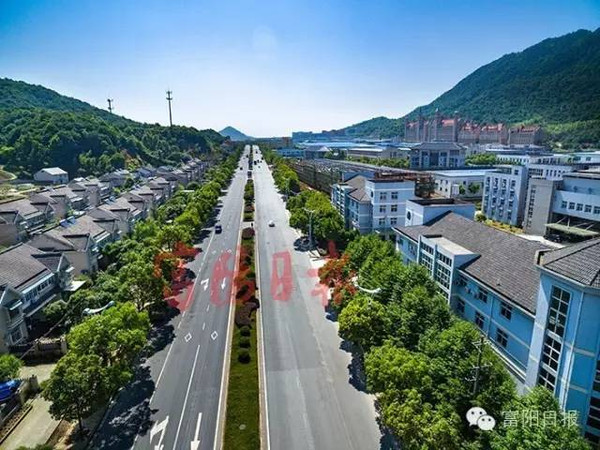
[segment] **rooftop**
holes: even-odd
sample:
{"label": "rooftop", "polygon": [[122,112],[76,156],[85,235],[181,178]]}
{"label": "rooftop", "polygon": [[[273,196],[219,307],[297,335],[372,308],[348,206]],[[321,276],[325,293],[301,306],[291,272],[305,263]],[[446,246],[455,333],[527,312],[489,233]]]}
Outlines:
{"label": "rooftop", "polygon": [[33,256],[45,254],[40,250],[27,244],[19,244],[0,253],[0,285],[7,285],[16,290],[22,290],[27,288],[42,276],[51,274],[50,269],[41,261]]}
{"label": "rooftop", "polygon": [[600,239],[594,239],[542,254],[540,257],[539,266],[575,281],[586,286],[600,289]]}
{"label": "rooftop", "polygon": [[460,267],[466,274],[480,281],[530,312],[535,313],[539,279],[539,275],[535,265],[535,258],[538,251],[551,249],[546,246],[534,241],[529,241],[510,233],[502,231],[468,219],[449,211],[423,226],[395,227],[397,231],[415,241],[419,241],[419,236],[437,235],[445,238],[479,256]]}
{"label": "rooftop", "polygon": [[45,172],[51,175],[67,175],[67,172],[62,169],[58,167],[52,167],[48,168],[44,168],[39,171],[41,171]]}

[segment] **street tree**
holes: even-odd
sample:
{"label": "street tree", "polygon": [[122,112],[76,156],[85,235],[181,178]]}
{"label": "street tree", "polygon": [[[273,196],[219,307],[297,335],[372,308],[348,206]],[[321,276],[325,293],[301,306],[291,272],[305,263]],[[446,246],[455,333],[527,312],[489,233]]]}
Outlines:
{"label": "street tree", "polygon": [[[541,386],[533,387],[531,392],[521,397],[517,397],[507,406],[506,413],[510,416],[510,420],[505,421],[496,419],[498,424],[491,437],[490,447],[495,450],[511,450],[517,448],[525,450],[545,449],[550,450],[586,450],[591,448],[581,435],[576,420],[571,420],[569,414],[562,411],[556,399],[549,390]],[[537,417],[536,421],[531,419]]]}
{"label": "street tree", "polygon": [[8,354],[0,355],[0,383],[8,381],[19,377],[19,371],[22,366],[22,361],[14,355]]}

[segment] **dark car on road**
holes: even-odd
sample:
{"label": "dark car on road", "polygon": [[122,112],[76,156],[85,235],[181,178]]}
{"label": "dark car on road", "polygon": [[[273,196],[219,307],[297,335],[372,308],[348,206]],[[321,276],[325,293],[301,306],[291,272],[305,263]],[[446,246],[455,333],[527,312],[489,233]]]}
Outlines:
{"label": "dark car on road", "polygon": [[216,224],[218,225],[215,225],[215,233],[220,234],[222,231],[222,226],[220,224]]}

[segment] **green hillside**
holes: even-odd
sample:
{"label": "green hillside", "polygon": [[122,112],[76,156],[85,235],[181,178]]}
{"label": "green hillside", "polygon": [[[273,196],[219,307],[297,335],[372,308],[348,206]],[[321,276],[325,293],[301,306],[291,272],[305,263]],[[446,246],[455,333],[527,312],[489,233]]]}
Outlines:
{"label": "green hillside", "polygon": [[[422,108],[423,116],[432,115],[438,108],[442,114],[450,115],[457,111],[461,117],[483,122],[528,123],[537,123],[545,125],[550,134],[550,140],[570,145],[600,143],[600,28],[595,31],[581,30],[556,38],[547,39],[521,52],[508,54],[478,69],[459,82],[456,86]],[[402,135],[404,118],[396,119],[376,118],[345,128],[346,133],[355,136],[375,136],[388,137]],[[406,116],[412,119],[418,115],[418,108]],[[374,130],[376,134],[369,134]]]}
{"label": "green hillside", "polygon": [[199,156],[215,149],[223,141],[223,137],[211,129],[200,131],[190,127],[164,127],[157,124],[144,124],[115,115],[78,100],[63,96],[47,88],[7,79],[0,79],[0,165],[22,177],[28,177],[41,168],[48,166],[58,166],[68,171],[71,176],[79,175],[100,174],[113,169],[145,163],[157,164],[166,163],[177,163],[190,156]]}

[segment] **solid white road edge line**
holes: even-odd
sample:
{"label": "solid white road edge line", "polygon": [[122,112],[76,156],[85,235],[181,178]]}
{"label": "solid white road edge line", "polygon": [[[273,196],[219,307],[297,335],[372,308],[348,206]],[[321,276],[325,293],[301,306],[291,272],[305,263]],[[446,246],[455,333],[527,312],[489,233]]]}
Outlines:
{"label": "solid white road edge line", "polygon": [[175,438],[173,442],[173,448],[177,448],[177,442],[180,431],[181,426],[185,413],[185,409],[187,404],[189,393],[191,386],[196,366],[200,347],[200,345],[198,344],[189,380],[183,405],[181,414],[176,433]]}

